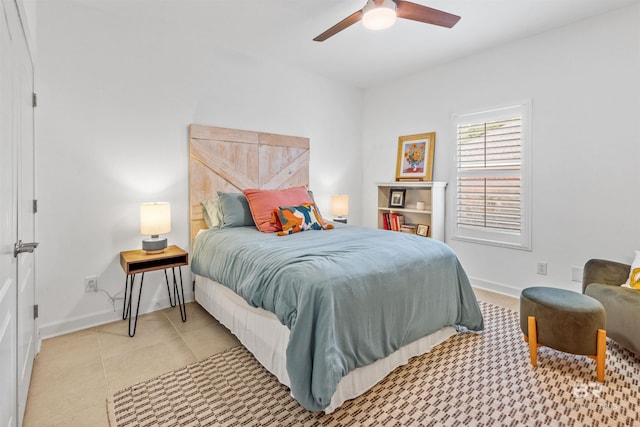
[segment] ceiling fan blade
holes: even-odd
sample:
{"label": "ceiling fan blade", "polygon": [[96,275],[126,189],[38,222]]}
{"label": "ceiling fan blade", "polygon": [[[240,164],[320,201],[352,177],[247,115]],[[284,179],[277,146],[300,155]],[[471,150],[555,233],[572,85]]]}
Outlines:
{"label": "ceiling fan blade", "polygon": [[354,24],[362,19],[362,10],[359,10],[322,33],[313,39],[315,41],[321,42],[336,34],[341,31]]}
{"label": "ceiling fan blade", "polygon": [[460,16],[455,15],[439,10],[411,2],[402,0],[393,0],[397,5],[397,17],[450,28],[454,26],[460,19]]}

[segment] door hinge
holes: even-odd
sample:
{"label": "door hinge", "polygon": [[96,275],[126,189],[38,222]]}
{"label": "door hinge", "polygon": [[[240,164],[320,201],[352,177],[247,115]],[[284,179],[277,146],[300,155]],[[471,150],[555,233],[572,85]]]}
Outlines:
{"label": "door hinge", "polygon": [[32,107],[35,108],[37,107],[37,95],[36,93],[32,93]]}
{"label": "door hinge", "polygon": [[33,200],[33,212],[34,214],[38,212],[38,200]]}
{"label": "door hinge", "polygon": [[37,319],[38,319],[39,315],[39,306],[40,305],[36,304],[34,306],[34,320]]}

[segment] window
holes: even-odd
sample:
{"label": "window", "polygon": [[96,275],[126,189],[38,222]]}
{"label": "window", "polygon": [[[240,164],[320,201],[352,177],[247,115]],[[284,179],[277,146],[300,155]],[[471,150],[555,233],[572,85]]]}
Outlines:
{"label": "window", "polygon": [[475,113],[454,115],[453,120],[456,138],[456,177],[455,216],[453,237],[457,239],[502,246],[530,250],[530,193],[529,189],[530,113],[530,101],[517,105]]}

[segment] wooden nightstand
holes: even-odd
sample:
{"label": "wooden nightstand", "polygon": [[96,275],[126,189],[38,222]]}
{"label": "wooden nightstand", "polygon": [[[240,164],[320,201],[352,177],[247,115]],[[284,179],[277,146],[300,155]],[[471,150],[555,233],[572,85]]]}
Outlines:
{"label": "wooden nightstand", "polygon": [[[129,318],[129,336],[133,337],[136,331],[137,321],[144,277],[145,272],[160,270],[164,270],[165,278],[169,295],[169,300],[172,307],[179,305],[182,321],[186,322],[186,311],[184,303],[184,294],[182,280],[181,266],[188,265],[188,253],[177,246],[173,245],[167,247],[164,252],[157,254],[148,254],[143,250],[137,250],[125,251],[120,253],[120,262],[122,267],[126,274],[125,287],[125,297],[123,311],[123,319]],[[140,282],[138,299],[135,312],[135,316],[132,312],[132,298],[135,276],[140,273],[142,274]],[[173,300],[166,270],[171,268],[173,277]],[[178,267],[179,277],[179,287],[176,278],[175,268]]]}

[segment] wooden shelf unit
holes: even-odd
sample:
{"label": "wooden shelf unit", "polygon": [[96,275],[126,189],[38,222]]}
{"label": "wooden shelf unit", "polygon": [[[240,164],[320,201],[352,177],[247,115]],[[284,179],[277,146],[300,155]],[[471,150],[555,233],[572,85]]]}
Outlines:
{"label": "wooden shelf unit", "polygon": [[[445,224],[445,191],[447,184],[446,182],[377,182],[378,194],[377,200],[378,218],[378,228],[383,229],[384,225],[382,213],[397,213],[402,214],[405,218],[405,223],[418,225],[422,224],[430,226],[430,237],[444,242]],[[389,207],[389,197],[391,189],[402,189],[406,190],[404,208]],[[418,201],[422,201],[425,205],[425,209],[417,209],[416,205]]]}

